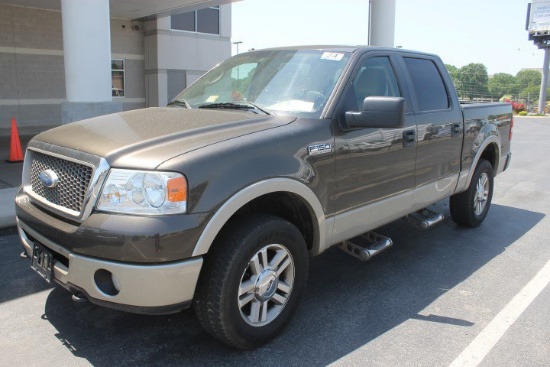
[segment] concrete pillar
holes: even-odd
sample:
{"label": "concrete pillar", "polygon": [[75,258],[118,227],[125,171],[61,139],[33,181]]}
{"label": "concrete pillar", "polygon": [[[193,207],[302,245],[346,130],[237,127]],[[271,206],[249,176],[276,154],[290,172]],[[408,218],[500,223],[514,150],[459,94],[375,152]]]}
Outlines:
{"label": "concrete pillar", "polygon": [[369,23],[369,45],[373,46],[394,47],[396,0],[370,0]]}
{"label": "concrete pillar", "polygon": [[[166,106],[168,102],[168,86],[167,63],[171,61],[173,55],[167,54],[167,52],[172,52],[174,48],[172,42],[170,34],[171,30],[171,21],[170,16],[150,20],[144,23],[145,31],[144,43],[145,55],[145,72],[146,76],[145,80],[146,92],[146,107],[151,107]],[[184,39],[178,36],[177,40],[180,42]]]}
{"label": "concrete pillar", "polygon": [[111,79],[111,54],[110,31],[109,0],[61,0],[63,35],[66,96],[67,101],[62,104],[62,124],[122,110],[121,104],[112,102]]}
{"label": "concrete pillar", "polygon": [[544,52],[545,50],[544,62],[542,72],[541,86],[540,90],[539,99],[538,109],[539,113],[544,113],[544,109],[546,105],[547,89],[548,83],[548,79],[550,63],[550,49],[545,47]]}

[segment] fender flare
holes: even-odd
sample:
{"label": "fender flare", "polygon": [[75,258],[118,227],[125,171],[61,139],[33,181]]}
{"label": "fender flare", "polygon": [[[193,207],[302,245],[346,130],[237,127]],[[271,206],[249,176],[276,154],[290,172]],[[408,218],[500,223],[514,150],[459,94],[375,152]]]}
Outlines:
{"label": "fender flare", "polygon": [[494,175],[498,173],[500,162],[501,143],[498,135],[492,135],[486,139],[485,139],[477,151],[472,161],[472,163],[468,171],[461,172],[455,193],[459,193],[466,190],[469,186],[471,182],[473,175],[481,157],[489,145],[494,144],[496,145],[497,149],[495,156]]}
{"label": "fender flare", "polygon": [[193,252],[192,256],[198,256],[206,254],[209,250],[213,242],[223,227],[232,216],[241,208],[251,201],[261,196],[276,192],[285,192],[294,194],[302,198],[307,204],[311,211],[314,229],[314,235],[312,252],[316,253],[321,246],[326,240],[326,226],[325,215],[322,206],[317,197],[310,188],[298,181],[286,178],[276,178],[258,182],[251,185],[238,192],[226,201],[216,212],[209,221],[198,240]]}

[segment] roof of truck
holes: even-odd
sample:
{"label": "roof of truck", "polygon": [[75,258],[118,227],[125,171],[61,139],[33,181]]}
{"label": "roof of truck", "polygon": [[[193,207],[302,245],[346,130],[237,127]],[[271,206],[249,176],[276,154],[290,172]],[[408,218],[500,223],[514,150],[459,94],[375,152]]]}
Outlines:
{"label": "roof of truck", "polygon": [[317,50],[331,52],[348,52],[352,53],[360,51],[389,50],[396,52],[413,53],[432,56],[438,56],[431,53],[421,52],[417,51],[398,48],[384,47],[377,46],[355,45],[356,46],[350,45],[302,45],[300,46],[276,47],[263,49],[253,50],[253,51],[276,50]]}
{"label": "roof of truck", "polygon": [[[353,52],[366,46],[361,46],[339,45],[302,45],[300,46],[278,47],[263,49],[264,50],[319,50],[328,51],[349,52]],[[260,51],[262,50],[257,50]]]}

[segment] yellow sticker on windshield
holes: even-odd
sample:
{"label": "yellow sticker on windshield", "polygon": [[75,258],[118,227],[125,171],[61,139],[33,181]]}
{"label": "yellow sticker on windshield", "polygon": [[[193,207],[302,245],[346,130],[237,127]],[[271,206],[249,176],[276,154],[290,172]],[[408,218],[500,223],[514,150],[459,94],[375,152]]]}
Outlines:
{"label": "yellow sticker on windshield", "polygon": [[220,97],[217,95],[212,95],[208,97],[205,102],[214,102]]}

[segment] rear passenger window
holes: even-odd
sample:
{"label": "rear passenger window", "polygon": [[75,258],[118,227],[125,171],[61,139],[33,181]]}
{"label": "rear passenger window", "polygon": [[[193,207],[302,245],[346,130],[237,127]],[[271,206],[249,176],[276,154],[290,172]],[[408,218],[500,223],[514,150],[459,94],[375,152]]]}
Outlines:
{"label": "rear passenger window", "polygon": [[419,110],[423,111],[440,110],[449,108],[449,99],[448,94],[441,76],[433,60],[410,58],[404,58],[405,63],[412,81],[413,86],[416,96]]}

